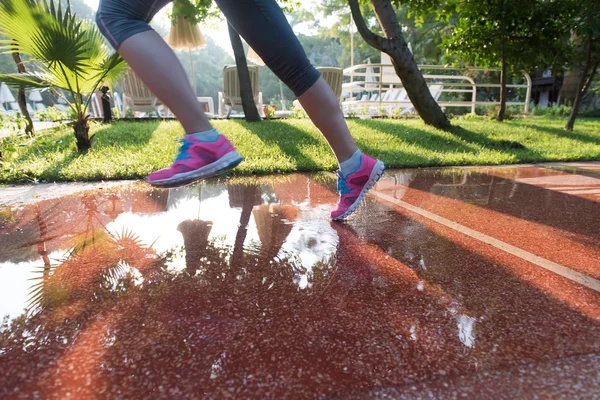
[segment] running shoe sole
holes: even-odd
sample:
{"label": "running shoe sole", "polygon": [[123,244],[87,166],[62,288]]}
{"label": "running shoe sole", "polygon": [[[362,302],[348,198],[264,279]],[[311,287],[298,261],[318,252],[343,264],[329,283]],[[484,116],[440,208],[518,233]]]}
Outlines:
{"label": "running shoe sole", "polygon": [[170,188],[186,186],[194,182],[218,175],[233,169],[243,161],[243,158],[236,150],[228,153],[215,162],[195,170],[174,175],[173,177],[166,179],[150,181],[146,179],[146,182],[155,187],[162,188]]}
{"label": "running shoe sole", "polygon": [[382,176],[385,170],[385,164],[381,161],[377,161],[370,175],[370,178],[365,185],[361,191],[361,192],[353,204],[349,207],[345,213],[333,219],[335,221],[340,221],[345,219],[355,212],[358,207],[364,199],[369,190],[373,187]]}

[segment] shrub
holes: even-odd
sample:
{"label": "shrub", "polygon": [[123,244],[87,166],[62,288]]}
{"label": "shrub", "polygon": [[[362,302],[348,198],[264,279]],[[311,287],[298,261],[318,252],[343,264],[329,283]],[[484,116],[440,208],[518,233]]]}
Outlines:
{"label": "shrub", "polygon": [[67,113],[59,110],[54,107],[49,107],[45,110],[39,110],[34,113],[34,117],[41,121],[45,121],[56,122],[61,121],[67,119]]}

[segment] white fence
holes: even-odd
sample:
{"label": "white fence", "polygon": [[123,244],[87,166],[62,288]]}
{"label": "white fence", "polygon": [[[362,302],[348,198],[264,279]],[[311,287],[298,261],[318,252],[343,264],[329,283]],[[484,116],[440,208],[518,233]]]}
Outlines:
{"label": "white fence", "polygon": [[[392,65],[388,64],[360,64],[344,70],[345,82],[343,86],[342,105],[345,109],[349,109],[360,106],[389,106],[408,110],[412,110],[412,105]],[[500,104],[499,100],[481,101],[477,100],[478,89],[487,88],[500,88],[500,83],[477,82],[483,74],[491,72],[498,72],[498,69],[471,68],[455,68],[436,65],[420,65],[419,67],[424,73],[424,77],[434,97],[440,106],[469,107],[474,115],[477,105],[496,105]],[[523,73],[525,84],[506,84],[507,88],[526,88],[525,101],[508,101],[507,105],[524,105],[524,113],[528,112],[531,99],[532,81],[528,73]],[[439,100],[443,93],[470,93],[470,100]]]}

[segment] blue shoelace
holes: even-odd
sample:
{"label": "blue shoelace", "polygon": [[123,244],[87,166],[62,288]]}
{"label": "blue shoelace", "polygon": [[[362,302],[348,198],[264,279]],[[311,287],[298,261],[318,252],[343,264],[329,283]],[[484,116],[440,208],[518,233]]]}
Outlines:
{"label": "blue shoelace", "polygon": [[337,188],[341,195],[348,194],[351,192],[351,189],[347,186],[346,181],[347,178],[344,176],[342,174],[339,170],[337,174],[338,176],[338,183]]}
{"label": "blue shoelace", "polygon": [[189,141],[184,138],[183,139],[179,139],[179,141],[183,143],[182,144],[178,151],[178,154],[175,160],[175,161],[179,161],[191,158],[191,157],[188,153],[188,151],[193,142]]}

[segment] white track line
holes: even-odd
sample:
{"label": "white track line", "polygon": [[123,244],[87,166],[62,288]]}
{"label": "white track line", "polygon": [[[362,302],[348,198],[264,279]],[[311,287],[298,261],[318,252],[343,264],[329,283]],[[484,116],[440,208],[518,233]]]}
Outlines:
{"label": "white track line", "polygon": [[399,206],[468,236],[497,248],[536,265],[596,291],[600,293],[600,280],[593,278],[564,266],[546,259],[524,250],[504,242],[432,213],[428,211],[372,189],[369,193],[373,196]]}

